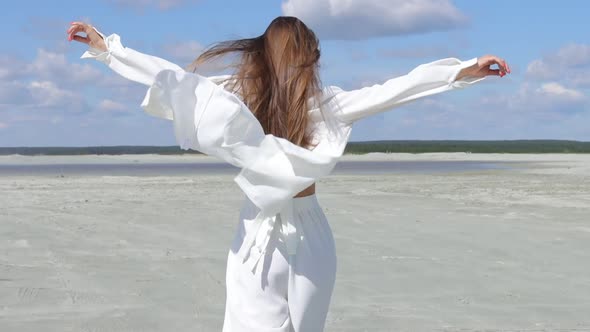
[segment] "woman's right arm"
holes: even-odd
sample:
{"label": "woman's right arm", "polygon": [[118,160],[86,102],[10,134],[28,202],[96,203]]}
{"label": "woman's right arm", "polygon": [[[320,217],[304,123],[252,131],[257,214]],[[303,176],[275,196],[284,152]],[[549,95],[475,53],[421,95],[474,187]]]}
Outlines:
{"label": "woman's right arm", "polygon": [[[139,52],[127,47],[123,46],[119,35],[114,33],[108,36],[106,36],[93,26],[80,22],[73,22],[71,27],[68,31],[71,39],[89,44],[89,49],[80,57],[84,59],[93,58],[104,63],[115,72],[128,79],[142,84],[150,86],[153,82],[157,73],[163,70],[168,69],[176,71],[183,70],[180,66],[161,58]],[[87,37],[76,36],[75,32],[85,32]]]}
{"label": "woman's right arm", "polygon": [[[106,36],[93,26],[82,22],[72,22],[71,26],[68,30],[69,40],[75,40],[87,44],[90,48],[80,57],[84,59],[92,58],[105,64],[118,74],[130,80],[149,86],[153,83],[155,77],[160,71],[168,69],[176,71],[184,69],[174,63],[158,57],[142,53],[128,47],[123,46],[119,35],[114,33],[108,36]],[[221,75],[217,76],[208,76],[207,78],[217,84],[225,83],[230,75]],[[77,31],[86,33],[86,37],[76,35]]]}

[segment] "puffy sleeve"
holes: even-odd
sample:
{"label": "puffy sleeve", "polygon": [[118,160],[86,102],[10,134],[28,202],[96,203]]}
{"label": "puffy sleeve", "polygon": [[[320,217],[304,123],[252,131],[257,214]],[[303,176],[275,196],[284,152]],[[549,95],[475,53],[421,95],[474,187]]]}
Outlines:
{"label": "puffy sleeve", "polygon": [[[163,70],[182,71],[185,69],[171,62],[161,58],[139,52],[133,49],[122,45],[120,36],[116,33],[106,36],[95,27],[92,28],[104,39],[107,50],[103,51],[91,47],[81,55],[81,59],[94,59],[105,64],[116,73],[128,79],[148,86],[152,85],[157,74]],[[216,84],[223,85],[231,80],[231,75],[208,76],[208,79]],[[172,120],[171,113],[155,108],[149,108],[149,113],[154,116]]]}
{"label": "puffy sleeve", "polygon": [[416,99],[450,90],[461,88],[482,80],[484,78],[474,77],[465,77],[456,81],[457,75],[461,70],[477,63],[477,57],[465,62],[455,58],[445,58],[418,66],[406,75],[390,79],[384,83],[350,91],[345,91],[337,87],[328,87],[329,92],[332,96],[331,104],[340,120],[350,124],[365,117],[388,110]]}
{"label": "puffy sleeve", "polygon": [[90,47],[81,57],[82,59],[93,58],[105,64],[114,71],[120,75],[130,80],[146,85],[151,85],[157,73],[165,69],[174,70],[183,70],[180,66],[161,58],[139,52],[135,50],[122,45],[120,36],[116,33],[106,36],[94,27],[94,29],[104,40],[108,51],[103,51]]}
{"label": "puffy sleeve", "polygon": [[342,151],[332,153],[317,153],[296,145],[285,139],[271,135],[265,135],[262,127],[254,115],[240,99],[206,77],[184,71],[164,70],[157,74],[155,80],[148,90],[141,105],[147,113],[162,114],[174,121],[174,129],[177,141],[181,148],[197,150],[219,158],[242,169],[234,180],[244,192],[268,217],[280,211],[285,202],[310,185],[318,178],[330,174]]}

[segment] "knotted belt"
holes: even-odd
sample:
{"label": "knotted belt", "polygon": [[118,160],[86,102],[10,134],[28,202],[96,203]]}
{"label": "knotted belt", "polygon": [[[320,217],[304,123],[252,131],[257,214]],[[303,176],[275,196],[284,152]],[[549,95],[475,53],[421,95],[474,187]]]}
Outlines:
{"label": "knotted belt", "polygon": [[242,262],[248,265],[253,274],[256,272],[256,268],[260,260],[264,257],[277,220],[281,223],[280,230],[286,245],[289,257],[296,254],[298,242],[301,238],[300,231],[300,223],[298,219],[294,218],[293,199],[288,199],[280,212],[272,216],[266,216],[260,211],[254,219],[247,219],[244,221],[252,222],[252,231],[247,232],[241,247],[238,253],[238,257],[242,258]]}

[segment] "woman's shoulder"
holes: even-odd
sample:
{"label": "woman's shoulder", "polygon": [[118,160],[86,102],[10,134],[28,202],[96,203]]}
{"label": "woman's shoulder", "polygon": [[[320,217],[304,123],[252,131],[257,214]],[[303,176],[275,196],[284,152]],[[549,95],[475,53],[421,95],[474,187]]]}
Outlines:
{"label": "woman's shoulder", "polygon": [[321,92],[322,98],[327,100],[332,98],[344,91],[341,87],[333,85],[325,85],[321,90]]}
{"label": "woman's shoulder", "polygon": [[336,96],[344,90],[337,86],[329,85],[321,88],[315,96],[309,98],[308,103],[309,113],[313,122],[340,122],[339,111],[340,108]]}
{"label": "woman's shoulder", "polygon": [[313,108],[317,108],[321,107],[325,109],[329,109],[334,108],[337,106],[334,102],[334,97],[336,97],[339,93],[343,92],[343,89],[337,86],[332,85],[328,85],[322,87],[318,94],[314,97],[309,99],[312,104]]}

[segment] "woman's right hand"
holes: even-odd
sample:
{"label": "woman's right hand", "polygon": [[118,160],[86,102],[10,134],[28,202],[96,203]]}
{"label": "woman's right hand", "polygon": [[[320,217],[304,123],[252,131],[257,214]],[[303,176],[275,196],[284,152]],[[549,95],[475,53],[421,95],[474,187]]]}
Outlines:
{"label": "woman's right hand", "polygon": [[[99,35],[91,25],[81,22],[72,22],[67,32],[69,42],[73,40],[84,43],[88,45],[93,48],[103,51],[107,51],[107,48],[102,36]],[[86,35],[86,37],[75,35],[79,32],[84,32]]]}

